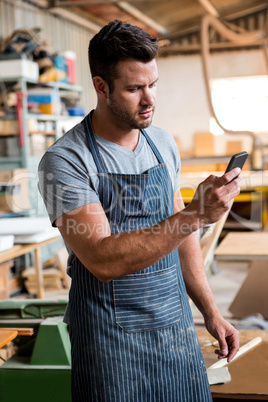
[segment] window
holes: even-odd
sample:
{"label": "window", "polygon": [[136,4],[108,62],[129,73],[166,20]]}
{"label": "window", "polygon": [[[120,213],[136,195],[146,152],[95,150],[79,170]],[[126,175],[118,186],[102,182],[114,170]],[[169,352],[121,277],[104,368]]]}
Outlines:
{"label": "window", "polygon": [[[257,133],[268,132],[268,76],[253,76],[246,77],[219,79],[212,81],[212,99],[215,111],[219,121],[226,129],[237,131],[247,130]],[[223,130],[218,126],[214,118],[211,118],[210,125],[210,131],[217,136],[223,134]]]}

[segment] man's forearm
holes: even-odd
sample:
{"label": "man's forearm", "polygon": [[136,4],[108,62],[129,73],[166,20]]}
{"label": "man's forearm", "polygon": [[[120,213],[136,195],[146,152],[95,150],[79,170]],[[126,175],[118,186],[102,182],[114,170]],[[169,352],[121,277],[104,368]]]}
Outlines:
{"label": "man's forearm", "polygon": [[189,296],[205,318],[208,318],[219,314],[207,277],[205,270],[201,251],[198,238],[195,234],[191,234],[179,248],[180,259],[182,271],[187,291]]}
{"label": "man's forearm", "polygon": [[184,242],[186,238],[200,226],[201,222],[193,215],[186,216],[182,211],[155,225],[148,228],[121,233],[106,237],[96,242],[94,246],[88,254],[84,264],[90,271],[94,270],[102,281],[106,282],[119,277],[139,271],[157,262],[175,249]]}

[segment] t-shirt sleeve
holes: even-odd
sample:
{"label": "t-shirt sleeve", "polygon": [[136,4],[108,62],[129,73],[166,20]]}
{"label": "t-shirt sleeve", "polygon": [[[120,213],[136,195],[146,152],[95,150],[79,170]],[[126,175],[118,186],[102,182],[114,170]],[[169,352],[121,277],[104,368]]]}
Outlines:
{"label": "t-shirt sleeve", "polygon": [[174,138],[173,136],[171,140],[172,141],[172,145],[174,158],[174,192],[176,192],[180,187],[180,183],[181,165],[181,160],[179,150]]}
{"label": "t-shirt sleeve", "polygon": [[47,152],[43,157],[40,162],[38,170],[38,175],[39,179],[38,186],[39,191],[42,197],[52,224],[55,227],[55,220],[64,214],[78,208],[91,203],[100,203],[99,197],[92,184],[92,176],[72,160],[67,158],[62,155],[51,152]]}

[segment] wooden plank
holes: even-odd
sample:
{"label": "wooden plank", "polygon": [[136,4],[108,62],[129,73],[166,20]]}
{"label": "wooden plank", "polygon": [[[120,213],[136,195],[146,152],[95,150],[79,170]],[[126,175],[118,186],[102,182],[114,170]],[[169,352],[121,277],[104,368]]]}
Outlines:
{"label": "wooden plank", "polygon": [[10,330],[8,331],[0,329],[0,348],[7,344],[9,342],[13,340],[18,334],[18,332],[13,330]]}
{"label": "wooden plank", "polygon": [[11,327],[13,328],[1,328],[1,330],[3,333],[4,336],[4,331],[8,332],[12,331],[16,331],[18,336],[19,335],[30,336],[34,334],[34,332],[33,328],[15,328]]}
{"label": "wooden plank", "polygon": [[[250,341],[246,344],[241,347],[234,357],[232,361],[233,361],[237,358],[243,354],[247,352],[257,345],[262,342],[262,338],[259,336]],[[225,366],[228,364],[227,359],[228,358],[223,358],[210,366],[209,369],[220,368]]]}
{"label": "wooden plank", "polygon": [[227,235],[216,249],[214,254],[217,259],[234,260],[243,260],[268,259],[268,233],[264,232],[259,233],[253,232],[234,232],[232,233],[228,233]]}

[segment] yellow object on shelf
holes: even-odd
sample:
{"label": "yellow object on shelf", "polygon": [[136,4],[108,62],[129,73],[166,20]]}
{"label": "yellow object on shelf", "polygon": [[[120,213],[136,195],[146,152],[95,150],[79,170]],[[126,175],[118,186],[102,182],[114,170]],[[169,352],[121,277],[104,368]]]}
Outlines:
{"label": "yellow object on shelf", "polygon": [[56,113],[55,112],[54,104],[52,103],[48,104],[39,104],[38,107],[39,111],[44,114],[48,114],[52,115]]}

